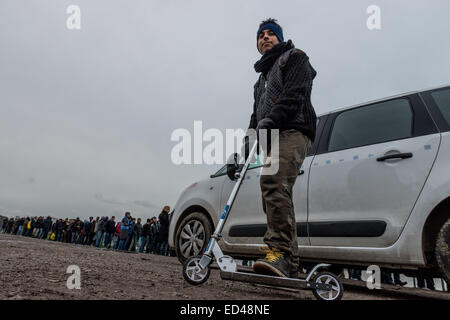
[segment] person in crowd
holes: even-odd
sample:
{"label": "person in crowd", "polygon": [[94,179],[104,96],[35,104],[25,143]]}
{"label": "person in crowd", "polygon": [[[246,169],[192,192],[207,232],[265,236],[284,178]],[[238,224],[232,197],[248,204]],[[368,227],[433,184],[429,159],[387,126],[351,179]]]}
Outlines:
{"label": "person in crowd", "polygon": [[160,244],[160,254],[166,256],[168,255],[168,245],[169,223],[169,216],[170,208],[169,206],[165,206],[159,216],[160,226],[158,240]]}
{"label": "person in crowd", "polygon": [[52,223],[52,218],[49,216],[44,220],[43,225],[43,233],[42,237],[45,241],[46,240],[51,229]]}
{"label": "person in crowd", "polygon": [[36,227],[36,223],[37,219],[36,217],[32,217],[31,222],[31,228],[29,237],[35,237],[37,231]]}
{"label": "person in crowd", "polygon": [[380,276],[381,283],[390,285],[394,285],[394,280],[393,282],[392,274],[382,269],[381,270],[381,278]]}
{"label": "person in crowd", "polygon": [[58,219],[55,225],[56,235],[56,241],[59,242],[63,242],[64,237],[63,228],[64,230],[63,221],[62,219]]}
{"label": "person in crowd", "polygon": [[146,253],[153,253],[154,251],[154,242],[155,228],[155,224],[154,220],[156,220],[156,217],[152,217],[150,220],[150,224],[148,234],[147,244]]}
{"label": "person in crowd", "polygon": [[423,289],[430,290],[435,290],[435,287],[433,278],[420,272],[419,273],[417,277],[417,283],[418,287]]}
{"label": "person in crowd", "polygon": [[37,235],[38,230],[37,225],[37,219],[38,221],[37,217],[35,217],[32,219],[31,228],[31,237],[36,237]]}
{"label": "person in crowd", "polygon": [[9,222],[9,220],[6,216],[3,220],[3,229],[4,231],[2,232],[7,233],[8,226]]}
{"label": "person in crowd", "polygon": [[404,286],[408,283],[406,281],[402,281],[400,278],[400,274],[399,272],[395,272],[393,273],[394,285]]}
{"label": "person in crowd", "polygon": [[43,235],[44,229],[44,221],[42,216],[38,218],[36,222],[37,235],[35,236],[39,239],[41,239]]}
{"label": "person in crowd", "polygon": [[128,237],[126,246],[126,250],[129,251],[132,243],[134,239],[133,240],[134,228],[136,223],[136,219],[135,218],[131,218],[131,222],[128,231]]}
{"label": "person in crowd", "polygon": [[81,226],[81,222],[78,216],[73,222],[71,232],[72,230],[72,243],[77,244],[80,236]]}
{"label": "person in crowd", "polygon": [[138,218],[133,230],[133,241],[131,245],[131,252],[136,252],[136,248],[141,237],[143,228],[141,222],[141,218]]}
{"label": "person in crowd", "polygon": [[14,218],[10,218],[12,219],[9,219],[8,228],[8,233],[12,233],[14,230]]}
{"label": "person in crowd", "polygon": [[10,220],[11,219],[5,218],[4,221],[4,232],[7,233],[8,233],[9,226]]}
{"label": "person in crowd", "polygon": [[94,242],[95,234],[97,228],[98,222],[98,216],[96,221],[94,218],[91,222],[91,228],[90,230],[88,239],[87,244],[88,245],[90,246]]}
{"label": "person in crowd", "polygon": [[84,231],[82,243],[83,245],[87,245],[89,242],[89,241],[91,234],[92,224],[93,216],[89,217],[89,220],[85,220],[83,228]]}
{"label": "person in crowd", "polygon": [[74,243],[75,231],[74,229],[75,225],[75,220],[71,219],[71,222],[69,226],[70,232],[70,236],[69,243]]}
{"label": "person in crowd", "polygon": [[118,250],[120,239],[120,234],[122,222],[118,222],[116,226],[114,240],[114,249],[117,250]]}
{"label": "person in crowd", "polygon": [[[54,222],[52,218],[52,225],[51,223],[50,233],[53,234],[53,233],[55,234],[55,238],[52,240],[56,241],[56,223],[58,219],[55,219]],[[51,238],[51,235],[50,236]]]}
{"label": "person in crowd", "polygon": [[153,222],[152,224],[151,231],[152,243],[151,252],[157,254],[159,253],[159,240],[158,242],[159,234],[159,230],[160,226],[159,222],[156,217],[154,217],[152,218]]}
{"label": "person in crowd", "polygon": [[5,233],[6,229],[5,226],[6,222],[6,218],[4,217],[0,217],[0,232]]}
{"label": "person in crowd", "polygon": [[112,238],[115,232],[115,216],[112,216],[106,223],[104,227],[105,233],[104,247],[110,250]]}
{"label": "person in crowd", "polygon": [[126,212],[124,217],[121,222],[120,236],[120,240],[118,250],[123,251],[125,251],[128,238],[128,230],[130,226],[131,222],[131,216],[130,212]]}
{"label": "person in crowd", "polygon": [[27,219],[26,227],[25,236],[30,237],[31,237],[32,227],[32,218],[27,218]]}
{"label": "person in crowd", "polygon": [[150,244],[149,240],[151,221],[151,219],[147,219],[147,220],[146,224],[143,225],[141,238],[140,241],[140,245],[139,252],[142,253],[143,253],[145,247],[147,244],[147,253]]}
{"label": "person in crowd", "polygon": [[17,235],[18,230],[19,226],[19,221],[17,220],[20,220],[16,217],[14,220],[13,226],[12,229],[12,233],[13,235]]}
{"label": "person in crowd", "polygon": [[92,242],[92,244],[93,242],[95,246],[96,245],[98,233],[98,229],[100,221],[100,219],[101,218],[97,217],[94,224],[94,236]]}
{"label": "person in crowd", "polygon": [[102,216],[98,224],[96,239],[96,247],[100,247],[105,230],[105,225],[107,221],[107,217]]}
{"label": "person in crowd", "polygon": [[76,229],[77,236],[76,237],[76,244],[82,244],[84,235],[84,223],[81,219],[77,218]]}
{"label": "person in crowd", "polygon": [[10,218],[7,223],[7,226],[6,233],[9,233],[7,234],[11,233],[11,230],[13,226],[14,221],[13,218]]}
{"label": "person in crowd", "polygon": [[71,235],[71,226],[72,220],[69,220],[67,217],[64,222],[64,230],[63,228],[64,234],[64,242],[66,243],[70,243]]}
{"label": "person in crowd", "polygon": [[23,235],[24,226],[25,220],[24,218],[20,218],[18,222],[18,229],[16,234],[19,235]]}
{"label": "person in crowd", "polygon": [[349,270],[350,275],[350,279],[354,280],[358,280],[361,281],[362,279],[362,274],[361,269],[351,269]]}

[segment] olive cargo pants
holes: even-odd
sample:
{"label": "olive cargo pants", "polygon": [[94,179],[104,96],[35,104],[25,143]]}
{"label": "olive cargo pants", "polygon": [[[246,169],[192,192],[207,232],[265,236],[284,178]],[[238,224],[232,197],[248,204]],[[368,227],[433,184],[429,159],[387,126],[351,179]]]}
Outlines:
{"label": "olive cargo pants", "polygon": [[[279,157],[268,155],[261,173],[260,184],[262,195],[262,201],[263,209],[267,216],[267,230],[263,241],[271,248],[276,248],[283,252],[288,253],[291,257],[292,264],[298,267],[298,247],[295,215],[293,203],[293,197],[292,190],[303,162],[311,145],[310,139],[300,132],[293,129],[279,132],[279,138],[272,142],[272,150],[275,150],[277,143],[279,147]],[[268,174],[268,166],[276,164],[277,160],[279,168],[277,174]]]}

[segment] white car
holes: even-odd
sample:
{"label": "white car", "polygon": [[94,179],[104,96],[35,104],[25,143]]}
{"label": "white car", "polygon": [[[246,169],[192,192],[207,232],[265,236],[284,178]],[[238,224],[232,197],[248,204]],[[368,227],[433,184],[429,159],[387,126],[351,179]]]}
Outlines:
{"label": "white car", "polygon": [[[300,258],[304,262],[327,262],[338,266],[363,267],[374,264],[384,268],[399,269],[406,274],[413,274],[420,269],[422,273],[443,277],[450,284],[450,86],[408,93],[334,111],[318,117],[317,134],[311,150],[305,159],[294,189],[294,197]],[[234,183],[226,176],[226,166],[208,178],[193,184],[182,193],[175,206],[169,233],[169,245],[174,247],[181,262],[204,250],[224,208]],[[220,244],[223,251],[237,258],[256,258],[262,255],[258,249],[264,245],[262,240],[266,229],[266,217],[262,208],[259,180],[261,165],[255,163],[248,172],[224,228]]]}

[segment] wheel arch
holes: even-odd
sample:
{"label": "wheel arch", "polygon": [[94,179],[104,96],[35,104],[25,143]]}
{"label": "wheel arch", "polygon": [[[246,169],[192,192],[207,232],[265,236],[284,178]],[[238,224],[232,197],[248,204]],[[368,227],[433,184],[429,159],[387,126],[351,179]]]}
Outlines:
{"label": "wheel arch", "polygon": [[173,236],[173,243],[176,243],[176,235],[179,227],[184,218],[190,214],[194,212],[199,212],[205,215],[205,216],[211,224],[212,230],[214,230],[215,225],[208,211],[203,207],[199,205],[192,205],[184,210],[183,212],[177,220],[177,222],[174,229]]}
{"label": "wheel arch", "polygon": [[442,226],[450,217],[450,196],[440,202],[431,212],[428,216],[425,222],[422,233],[422,249],[424,254],[425,262],[428,267],[436,267],[436,260],[434,255],[435,247],[435,243],[437,239],[438,234]]}

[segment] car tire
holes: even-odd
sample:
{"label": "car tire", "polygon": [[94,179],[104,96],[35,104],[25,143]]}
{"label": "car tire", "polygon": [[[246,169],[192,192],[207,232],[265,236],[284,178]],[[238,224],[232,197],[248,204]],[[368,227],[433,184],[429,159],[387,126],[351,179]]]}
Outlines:
{"label": "car tire", "polygon": [[194,212],[187,215],[181,222],[176,232],[175,241],[175,249],[178,260],[183,264],[191,257],[200,255],[205,251],[210,239],[213,227],[207,217],[202,212]]}
{"label": "car tire", "polygon": [[450,253],[449,249],[450,243],[450,219],[447,220],[443,225],[440,230],[437,237],[435,250],[435,254],[438,267],[439,271],[446,282],[450,286]]}

